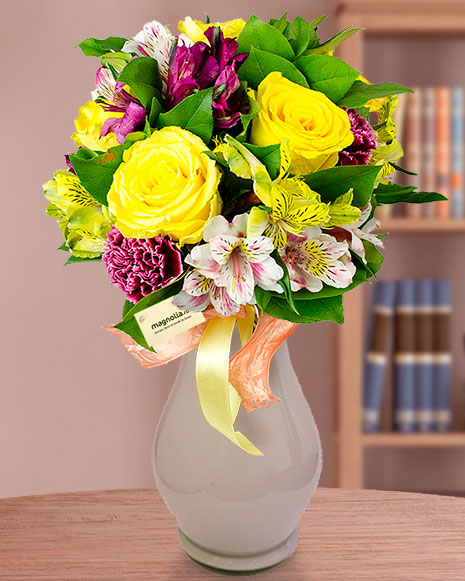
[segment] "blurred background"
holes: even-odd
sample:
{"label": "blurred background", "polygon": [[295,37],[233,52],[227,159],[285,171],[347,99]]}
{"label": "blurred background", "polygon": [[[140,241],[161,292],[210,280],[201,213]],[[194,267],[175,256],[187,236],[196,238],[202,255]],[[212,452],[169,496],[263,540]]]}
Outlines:
{"label": "blurred background", "polygon": [[[276,0],[238,0],[230,5],[209,0],[167,3],[150,0],[81,0],[77,3],[63,0],[19,0],[0,3],[0,40],[3,76],[1,157],[2,177],[2,334],[0,356],[0,497],[67,491],[154,486],[150,454],[156,426],[178,365],[144,371],[102,327],[120,320],[123,298],[119,290],[111,285],[102,263],[64,266],[65,254],[54,250],[63,242],[56,223],[46,216],[41,184],[50,179],[55,169],[64,167],[64,154],[74,151],[70,137],[78,107],[90,98],[98,61],[73,48],[86,37],[134,36],[147,21],[157,19],[175,31],[178,20],[188,15],[198,19],[226,20],[255,14],[265,20],[282,16],[283,3]],[[337,330],[333,324],[301,325],[289,340],[293,363],[317,421],[324,449],[323,486],[348,486],[423,491],[461,495],[465,490],[465,360],[464,356],[465,222],[462,216],[428,215],[383,215],[390,236],[386,242],[383,280],[442,279],[451,281],[453,314],[449,322],[452,360],[451,433],[400,434],[393,431],[392,375],[387,368],[378,431],[367,435],[361,430],[364,359],[372,316],[372,288],[349,294],[346,309],[347,326]],[[438,20],[433,3],[426,0],[392,1],[385,8],[360,0],[339,3],[334,0],[289,0],[286,4],[290,20],[299,15],[310,21],[323,14],[330,14],[319,30],[323,40],[349,24],[368,27],[337,53],[374,82],[389,81],[424,87],[464,87],[465,25],[465,2],[449,0],[450,14]],[[410,156],[418,155],[418,141],[411,146]],[[410,123],[404,109],[405,124]]]}

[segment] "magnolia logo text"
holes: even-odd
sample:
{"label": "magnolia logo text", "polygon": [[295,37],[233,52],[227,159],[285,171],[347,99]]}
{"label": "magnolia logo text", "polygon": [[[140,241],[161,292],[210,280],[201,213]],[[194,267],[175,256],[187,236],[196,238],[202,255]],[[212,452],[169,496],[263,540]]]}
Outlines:
{"label": "magnolia logo text", "polygon": [[172,314],[171,316],[156,322],[151,325],[151,329],[156,329],[161,327],[165,327],[168,323],[180,318],[184,317],[185,315],[189,313],[189,310],[185,310],[183,311],[179,311]]}

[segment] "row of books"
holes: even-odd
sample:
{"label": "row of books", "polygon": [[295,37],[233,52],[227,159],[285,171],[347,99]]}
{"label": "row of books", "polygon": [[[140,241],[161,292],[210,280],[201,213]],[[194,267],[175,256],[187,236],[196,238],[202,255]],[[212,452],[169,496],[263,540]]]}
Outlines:
{"label": "row of books", "polygon": [[[448,198],[448,202],[438,202],[424,205],[406,204],[401,210],[407,218],[435,218],[444,219],[464,217],[464,191],[463,182],[464,160],[464,99],[462,87],[411,87],[416,93],[399,96],[399,105],[394,115],[398,129],[398,135],[404,149],[404,156],[397,164],[419,175],[397,175],[396,180],[408,186],[415,186],[424,191],[437,191]],[[384,217],[390,212],[389,208],[383,209]]]}
{"label": "row of books", "polygon": [[450,334],[451,300],[450,282],[446,280],[403,280],[399,281],[379,281],[375,282],[373,305],[365,364],[363,414],[363,431],[368,432],[378,431],[381,404],[385,387],[388,364],[393,366],[393,430],[404,432],[450,431],[451,427],[451,367]]}

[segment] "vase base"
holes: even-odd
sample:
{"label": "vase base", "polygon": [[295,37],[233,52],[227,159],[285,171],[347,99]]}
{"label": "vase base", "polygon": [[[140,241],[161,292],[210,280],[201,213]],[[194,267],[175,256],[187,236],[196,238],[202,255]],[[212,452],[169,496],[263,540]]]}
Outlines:
{"label": "vase base", "polygon": [[276,565],[292,555],[297,547],[298,530],[296,528],[287,539],[278,545],[266,551],[258,553],[246,553],[242,554],[220,553],[198,545],[190,539],[178,528],[178,535],[181,546],[186,554],[194,561],[200,565],[219,573],[234,575],[250,575],[259,573]]}

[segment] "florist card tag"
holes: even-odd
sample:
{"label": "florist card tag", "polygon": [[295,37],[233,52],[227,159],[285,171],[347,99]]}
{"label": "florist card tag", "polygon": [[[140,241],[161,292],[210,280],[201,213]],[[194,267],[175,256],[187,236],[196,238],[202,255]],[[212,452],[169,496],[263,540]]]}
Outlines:
{"label": "florist card tag", "polygon": [[136,314],[135,318],[148,344],[154,348],[159,344],[193,327],[205,322],[204,316],[202,312],[194,312],[176,307],[172,303],[170,298],[141,311]]}

